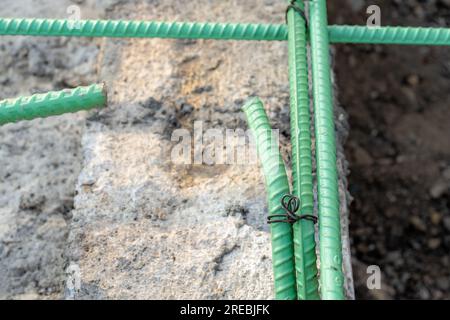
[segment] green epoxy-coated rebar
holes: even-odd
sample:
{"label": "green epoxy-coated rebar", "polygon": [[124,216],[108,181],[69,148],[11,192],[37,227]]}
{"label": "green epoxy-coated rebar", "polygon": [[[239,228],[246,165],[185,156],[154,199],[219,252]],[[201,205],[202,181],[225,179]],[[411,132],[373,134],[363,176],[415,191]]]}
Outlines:
{"label": "green epoxy-coated rebar", "polygon": [[0,101],[0,125],[25,120],[31,120],[37,118],[41,118],[86,110],[103,107],[106,105],[106,93],[104,84],[95,84],[90,86],[51,92],[43,94],[37,94],[27,97],[22,97],[15,99],[9,99]]}
{"label": "green epoxy-coated rebar", "polygon": [[[256,143],[258,154],[265,178],[268,197],[269,215],[285,214],[281,204],[281,200],[284,195],[289,194],[289,186],[284,163],[279,151],[279,147],[275,140],[266,114],[262,102],[257,98],[252,98],[243,106],[242,110],[246,115],[248,123]],[[294,260],[294,256],[292,238],[292,226],[288,223],[271,223],[272,255],[276,299],[283,300],[293,300],[297,299]]]}
{"label": "green epoxy-coated rebar", "polygon": [[0,35],[21,35],[44,36],[73,36],[96,37],[116,37],[139,38],[167,38],[190,39],[255,40],[284,40],[287,38],[285,25],[227,23],[172,22],[139,21],[83,20],[74,21],[66,20],[36,19],[0,19]]}
{"label": "green epoxy-coated rebar", "polygon": [[[293,194],[301,200],[300,214],[314,214],[311,148],[309,91],[308,74],[306,25],[302,16],[295,9],[290,9],[288,13],[288,27],[289,67],[291,119],[291,133],[293,180]],[[318,291],[317,271],[315,245],[315,230],[314,223],[309,220],[301,220],[293,225],[295,261],[298,299],[305,300],[320,299]],[[304,1],[296,1],[296,5],[304,10]]]}
{"label": "green epoxy-coated rebar", "polygon": [[309,4],[310,8],[310,36],[312,64],[316,143],[316,156],[318,191],[320,258],[320,288],[322,299],[344,299],[342,263],[342,253],[339,202],[338,181],[336,157],[335,131],[331,81],[329,43],[327,29],[327,12],[325,0],[310,0]]}
{"label": "green epoxy-coated rebar", "polygon": [[[17,18],[12,19],[0,18],[0,35],[56,36],[101,37],[140,38],[162,38],[195,39],[246,40],[266,40],[285,41],[288,37],[287,25],[272,24],[226,23],[169,22],[143,21],[86,20],[23,19]],[[385,44],[434,45],[450,45],[450,28],[381,27],[377,28],[371,28],[364,26],[341,26],[333,25],[328,27],[330,43],[362,43]]]}
{"label": "green epoxy-coated rebar", "polygon": [[364,26],[331,26],[328,28],[330,41],[334,43],[361,43],[384,44],[415,45],[450,45],[450,28],[424,28],[402,27],[373,27],[369,28]]}

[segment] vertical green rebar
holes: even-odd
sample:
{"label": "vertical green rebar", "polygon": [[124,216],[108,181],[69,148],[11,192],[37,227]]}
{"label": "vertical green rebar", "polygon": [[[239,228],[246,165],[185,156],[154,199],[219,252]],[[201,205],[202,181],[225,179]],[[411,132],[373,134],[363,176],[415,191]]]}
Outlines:
{"label": "vertical green rebar", "polygon": [[343,285],[341,237],[338,183],[336,156],[335,129],[331,82],[329,41],[327,27],[327,9],[325,0],[313,0],[309,2],[310,8],[310,37],[312,56],[313,86],[315,121],[316,143],[316,154],[318,189],[319,223],[320,255],[320,279],[322,299],[344,299]]}
{"label": "vertical green rebar", "polygon": [[[252,98],[241,108],[246,115],[248,123],[256,143],[258,154],[265,178],[268,197],[269,215],[285,214],[281,204],[281,200],[284,195],[289,194],[289,186],[284,163],[279,151],[279,147],[275,140],[266,114],[262,102],[257,98]],[[275,298],[281,300],[293,300],[297,299],[293,248],[292,237],[292,226],[288,223],[271,223],[272,258],[275,288]]]}
{"label": "vertical green rebar", "polygon": [[87,87],[80,87],[73,89],[68,89],[60,91],[55,91],[42,94],[37,94],[27,97],[22,97],[14,99],[9,99],[0,101],[0,125],[25,120],[31,120],[37,118],[41,118],[92,109],[106,106],[106,92],[104,84],[95,84]]}
{"label": "vertical green rebar", "polygon": [[[291,121],[291,133],[293,180],[293,194],[301,200],[300,214],[313,214],[314,207],[313,198],[313,184],[312,171],[310,121],[307,51],[306,22],[298,12],[292,8],[288,10],[288,32],[289,66]],[[305,300],[320,299],[318,291],[317,271],[315,245],[315,232],[314,223],[309,220],[301,220],[293,225],[295,261],[298,299]],[[304,1],[295,1],[295,5],[304,11]]]}

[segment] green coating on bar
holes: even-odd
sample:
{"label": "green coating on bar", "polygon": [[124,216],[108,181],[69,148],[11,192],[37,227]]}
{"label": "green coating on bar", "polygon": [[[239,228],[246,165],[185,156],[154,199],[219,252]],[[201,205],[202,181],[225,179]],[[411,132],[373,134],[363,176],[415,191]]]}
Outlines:
{"label": "green coating on bar", "polygon": [[333,107],[330,66],[330,56],[327,26],[327,12],[325,0],[313,0],[309,2],[310,8],[310,35],[312,63],[314,107],[315,119],[316,157],[318,189],[319,228],[320,250],[320,287],[322,299],[330,300],[344,299],[343,283],[341,237],[337,167],[336,162],[336,151],[334,117]]}
{"label": "green coating on bar", "polygon": [[106,20],[71,20],[31,19],[0,19],[0,35],[21,35],[44,36],[73,36],[96,37],[116,37],[139,38],[165,38],[188,39],[210,39],[233,40],[283,40],[287,39],[286,29],[285,25],[255,24],[227,23],[172,22],[140,21],[126,21],[120,20],[116,21]]}
{"label": "green coating on bar", "polygon": [[87,87],[80,87],[73,89],[68,89],[60,91],[49,92],[44,94],[37,94],[27,97],[22,97],[15,99],[9,99],[0,101],[0,125],[11,123],[23,120],[31,120],[37,118],[41,118],[76,112],[83,110],[88,110],[105,106],[107,101],[104,84],[95,84]]}
{"label": "green coating on bar", "polygon": [[[314,209],[311,149],[311,134],[308,75],[306,25],[302,16],[291,8],[288,13],[288,32],[290,93],[291,119],[291,134],[293,177],[293,194],[300,199],[301,205],[299,214],[313,214]],[[301,220],[293,225],[295,262],[297,285],[297,295],[300,300],[315,300],[320,299],[318,288],[315,242],[315,227],[313,222],[309,220]],[[303,1],[296,1],[297,6],[304,10]]]}
{"label": "green coating on bar", "polygon": [[[243,106],[242,110],[246,115],[248,123],[256,143],[259,158],[265,178],[268,197],[269,215],[286,214],[281,205],[281,200],[284,195],[289,194],[289,186],[284,163],[279,151],[279,147],[274,137],[266,114],[262,102],[257,98],[252,98]],[[272,257],[275,288],[275,297],[279,300],[293,300],[297,299],[292,233],[292,226],[288,223],[271,223]]]}
{"label": "green coating on bar", "polygon": [[450,46],[450,28],[424,28],[402,27],[382,27],[350,26],[331,26],[328,28],[330,41],[334,43],[361,43],[384,44],[413,45],[437,45]]}
{"label": "green coating on bar", "polygon": [[[208,39],[235,40],[252,40],[285,41],[288,37],[287,26],[282,24],[221,23],[175,22],[105,20],[72,20],[0,18],[0,35],[56,36],[99,37],[142,38]],[[333,25],[328,27],[330,43],[361,43],[384,44],[432,45],[450,45],[450,28],[391,27],[372,28],[364,26],[343,26]]]}

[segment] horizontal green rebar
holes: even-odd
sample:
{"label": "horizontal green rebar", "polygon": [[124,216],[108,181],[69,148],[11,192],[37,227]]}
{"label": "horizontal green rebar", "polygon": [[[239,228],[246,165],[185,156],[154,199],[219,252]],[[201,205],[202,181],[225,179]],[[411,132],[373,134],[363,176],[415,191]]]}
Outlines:
{"label": "horizontal green rebar", "polygon": [[343,25],[341,26],[329,26],[328,28],[329,38],[331,43],[352,43],[385,44],[414,45],[437,45],[450,46],[450,28],[432,28],[410,27],[379,27],[351,26]]}
{"label": "horizontal green rebar", "polygon": [[[107,20],[71,20],[4,18],[0,18],[0,35],[56,36],[99,37],[142,38],[206,39],[235,40],[266,40],[285,41],[288,37],[287,25],[281,24],[224,23],[174,22]],[[329,39],[331,43],[357,43],[426,45],[450,45],[450,28],[391,27],[342,26],[333,25],[328,27]]]}
{"label": "horizontal green rebar", "polygon": [[255,24],[231,23],[210,23],[188,22],[172,22],[108,20],[76,20],[28,19],[0,19],[0,35],[20,35],[43,36],[72,36],[95,37],[115,37],[138,38],[165,38],[188,39],[257,40],[287,40],[287,31],[285,25]]}
{"label": "horizontal green rebar", "polygon": [[92,109],[104,107],[107,100],[105,86],[104,84],[96,84],[86,87],[80,87],[73,89],[68,89],[60,91],[55,91],[42,94],[37,94],[27,97],[22,97],[15,99],[9,99],[0,101],[0,125],[16,122],[23,120],[31,120],[37,118],[41,118]]}

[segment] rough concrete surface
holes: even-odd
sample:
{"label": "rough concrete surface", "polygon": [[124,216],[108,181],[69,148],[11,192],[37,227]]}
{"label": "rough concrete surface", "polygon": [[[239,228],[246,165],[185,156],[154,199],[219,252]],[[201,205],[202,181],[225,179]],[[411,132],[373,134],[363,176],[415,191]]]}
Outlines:
{"label": "rough concrete surface", "polygon": [[[82,164],[81,138],[84,127],[84,113],[8,125],[0,127],[0,298],[61,298],[66,277],[64,273],[66,262],[64,255],[76,183]],[[1,37],[0,42],[0,99],[93,83],[97,81],[96,68],[96,61],[99,50],[95,40],[54,38]],[[1,6],[0,15],[10,17],[66,17],[66,8],[74,3],[70,1],[59,1],[56,7],[54,1],[4,0]]]}
{"label": "rough concrete surface", "polygon": [[[267,209],[263,179],[258,165],[182,165],[171,162],[171,152],[178,141],[171,141],[174,130],[185,129],[192,133],[195,121],[202,121],[203,129],[247,129],[240,107],[249,96],[257,95],[264,101],[273,127],[280,129],[281,150],[289,166],[289,88],[287,72],[287,44],[280,42],[236,42],[161,40],[95,40],[71,39],[59,50],[48,50],[58,39],[27,39],[24,43],[12,40],[21,50],[34,42],[49,52],[61,52],[67,73],[48,67],[50,75],[36,76],[30,71],[29,55],[14,63],[24,63],[21,77],[15,84],[17,92],[1,92],[6,96],[44,88],[23,87],[33,76],[41,86],[45,78],[48,87],[83,84],[87,81],[105,80],[109,88],[109,107],[104,111],[92,113],[85,123],[85,114],[6,126],[0,129],[1,176],[3,181],[0,190],[2,228],[0,232],[0,296],[14,298],[32,294],[41,298],[61,298],[67,268],[71,269],[69,285],[65,286],[64,297],[80,299],[269,299],[273,297],[269,231],[265,221]],[[167,1],[77,1],[81,6],[94,7],[98,17],[135,19],[214,21],[283,22],[285,1],[211,1],[201,0],[183,3]],[[351,271],[348,248],[347,223],[346,163],[340,148],[339,159],[348,297],[352,297]],[[73,55],[79,51],[86,63],[86,75],[74,74]],[[339,110],[336,115],[339,137],[342,142],[347,132],[345,114]],[[15,80],[17,67],[13,64],[2,66]],[[44,58],[51,64],[58,59],[47,53]],[[69,75],[70,82],[58,78]],[[1,54],[8,55],[8,46]]]}

